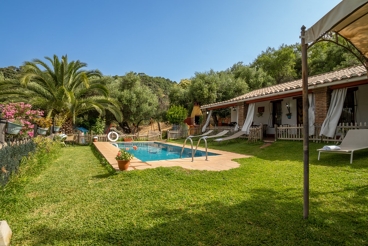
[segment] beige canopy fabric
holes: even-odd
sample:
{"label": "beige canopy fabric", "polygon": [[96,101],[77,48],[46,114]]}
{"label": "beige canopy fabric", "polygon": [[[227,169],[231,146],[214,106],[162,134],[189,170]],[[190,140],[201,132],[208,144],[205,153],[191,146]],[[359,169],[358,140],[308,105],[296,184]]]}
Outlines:
{"label": "beige canopy fabric", "polygon": [[319,21],[306,31],[305,35],[305,39],[306,43],[310,43],[316,41],[324,35],[329,32],[333,32],[337,33],[342,36],[349,41],[368,59],[368,0],[343,0],[334,8],[323,17]]}

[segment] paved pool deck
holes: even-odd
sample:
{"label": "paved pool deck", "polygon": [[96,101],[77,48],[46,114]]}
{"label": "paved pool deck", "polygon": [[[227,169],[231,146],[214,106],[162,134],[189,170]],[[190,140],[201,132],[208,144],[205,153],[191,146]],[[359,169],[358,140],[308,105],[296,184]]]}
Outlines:
{"label": "paved pool deck", "polygon": [[[141,170],[150,168],[165,167],[172,167],[177,166],[181,167],[185,169],[195,170],[222,171],[237,168],[240,166],[237,162],[233,161],[235,159],[251,157],[252,156],[211,149],[208,149],[208,153],[209,152],[220,154],[215,156],[208,156],[208,157],[206,162],[206,157],[194,157],[194,161],[192,163],[192,158],[188,158],[168,160],[152,161],[144,162],[136,158],[130,161],[130,166],[128,171],[137,170]],[[116,171],[119,171],[118,164],[115,157],[119,149],[113,145],[109,142],[93,142],[93,143],[99,151]],[[169,144],[178,146],[182,147],[182,145],[173,143],[169,143]],[[198,147],[198,151],[199,150],[205,151],[205,148]]]}

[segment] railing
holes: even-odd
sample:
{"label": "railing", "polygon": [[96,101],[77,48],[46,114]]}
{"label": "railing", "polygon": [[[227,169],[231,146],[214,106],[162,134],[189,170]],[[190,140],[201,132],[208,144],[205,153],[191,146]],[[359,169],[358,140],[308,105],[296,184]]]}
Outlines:
{"label": "railing", "polygon": [[[309,137],[309,141],[322,142],[335,142],[337,143],[342,141],[345,136],[347,131],[351,129],[368,129],[366,122],[362,123],[340,123],[337,127],[335,132],[334,137],[330,138],[325,136],[319,136],[321,129],[321,125],[315,125],[315,134]],[[279,139],[286,140],[303,140],[303,125],[294,125],[296,126],[287,125],[275,126],[275,140]]]}

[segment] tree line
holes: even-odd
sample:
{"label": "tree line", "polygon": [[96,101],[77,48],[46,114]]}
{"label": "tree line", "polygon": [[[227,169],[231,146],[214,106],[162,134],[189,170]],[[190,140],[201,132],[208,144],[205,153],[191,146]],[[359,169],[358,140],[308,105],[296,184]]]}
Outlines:
{"label": "tree line", "polygon": [[[134,130],[142,122],[146,123],[151,119],[166,121],[166,112],[171,105],[182,106],[190,112],[195,103],[206,104],[227,100],[241,95],[253,90],[301,78],[301,55],[300,44],[288,45],[283,44],[277,49],[269,47],[264,51],[251,63],[246,65],[242,62],[238,62],[223,71],[215,71],[195,72],[191,78],[183,79],[178,83],[162,77],[152,77],[143,73],[129,72],[121,76],[105,76],[98,70],[85,70],[87,64],[80,61],[69,61],[66,55],[60,58],[55,55],[51,58],[46,56],[45,61],[38,59],[27,61],[20,67],[12,66],[0,69],[0,103],[24,101],[31,103],[35,107],[41,109],[51,116],[61,113],[67,115],[72,123],[90,128],[95,123],[98,117],[104,117],[107,122],[116,122],[122,125],[123,123]],[[309,75],[314,75],[332,71],[355,65],[360,65],[359,61],[351,54],[343,48],[328,42],[321,42],[316,44],[308,51]]]}

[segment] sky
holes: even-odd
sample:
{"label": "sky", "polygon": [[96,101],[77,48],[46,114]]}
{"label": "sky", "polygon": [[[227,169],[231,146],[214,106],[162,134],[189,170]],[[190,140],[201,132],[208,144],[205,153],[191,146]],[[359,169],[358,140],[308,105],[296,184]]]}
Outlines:
{"label": "sky", "polygon": [[196,72],[222,71],[241,61],[245,66],[251,63],[264,51],[269,47],[277,49],[283,44],[291,45],[300,42],[300,32],[303,25],[309,28],[341,1],[339,0],[171,0],[65,0],[61,1],[39,0],[34,1],[24,0],[0,0],[0,67],[21,66],[24,62],[39,59],[46,61],[44,57],[62,56],[67,55],[69,61],[78,60],[87,64],[86,70],[98,69],[105,75],[123,75],[129,72],[144,73],[153,77],[163,77],[177,82],[194,77]]}

